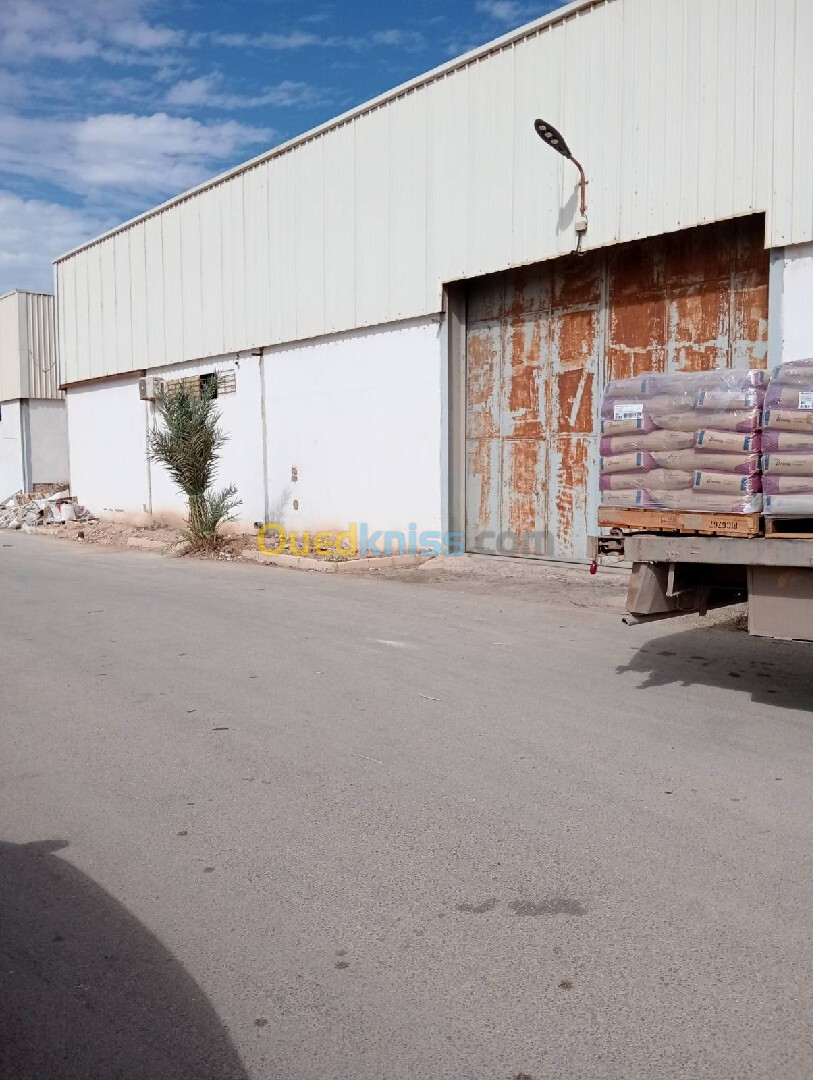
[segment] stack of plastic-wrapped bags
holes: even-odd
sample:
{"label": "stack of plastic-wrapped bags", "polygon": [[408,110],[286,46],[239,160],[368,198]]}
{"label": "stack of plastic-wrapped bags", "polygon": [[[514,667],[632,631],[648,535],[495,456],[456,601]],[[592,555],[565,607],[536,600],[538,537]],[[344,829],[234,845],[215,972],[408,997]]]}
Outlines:
{"label": "stack of plastic-wrapped bags", "polygon": [[763,445],[763,488],[765,495],[765,513],[769,515],[800,515],[813,514],[813,358],[785,363],[773,371],[765,402]]}
{"label": "stack of plastic-wrapped bags", "polygon": [[[761,443],[760,432],[768,372],[727,370],[701,373],[654,374],[608,383],[601,412],[600,476],[602,506],[629,508],[656,508],[754,514],[762,511]],[[809,412],[810,496],[813,505],[813,411]],[[813,362],[809,368],[810,388],[813,392]]]}

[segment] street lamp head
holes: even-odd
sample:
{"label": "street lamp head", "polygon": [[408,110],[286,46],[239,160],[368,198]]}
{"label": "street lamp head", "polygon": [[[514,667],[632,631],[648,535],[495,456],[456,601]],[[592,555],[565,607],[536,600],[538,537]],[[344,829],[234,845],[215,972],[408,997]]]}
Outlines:
{"label": "street lamp head", "polygon": [[567,159],[571,159],[572,155],[562,135],[552,125],[541,119],[534,120],[534,127],[537,134],[541,139]]}

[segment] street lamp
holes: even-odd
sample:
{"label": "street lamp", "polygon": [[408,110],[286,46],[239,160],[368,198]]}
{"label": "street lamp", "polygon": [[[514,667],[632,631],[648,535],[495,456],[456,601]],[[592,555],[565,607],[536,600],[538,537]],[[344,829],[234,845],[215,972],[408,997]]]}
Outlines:
{"label": "street lamp", "polygon": [[542,119],[537,118],[534,122],[534,128],[538,136],[553,149],[572,162],[577,167],[580,177],[580,212],[575,224],[575,229],[577,236],[576,254],[581,254],[581,248],[583,237],[587,230],[586,201],[586,187],[587,181],[583,167],[573,156],[564,138],[556,128]]}

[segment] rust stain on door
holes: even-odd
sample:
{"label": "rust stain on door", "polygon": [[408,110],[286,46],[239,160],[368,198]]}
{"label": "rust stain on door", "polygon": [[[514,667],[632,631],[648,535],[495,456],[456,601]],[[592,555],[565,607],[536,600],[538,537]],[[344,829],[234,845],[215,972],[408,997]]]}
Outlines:
{"label": "rust stain on door", "polygon": [[503,524],[516,538],[517,554],[544,554],[544,534],[546,523],[543,471],[546,455],[545,442],[538,439],[507,440],[505,446],[507,468],[505,472],[506,490],[505,494],[506,510]]}
{"label": "rust stain on door", "polygon": [[504,343],[504,377],[507,400],[503,404],[502,435],[520,438],[542,438],[544,434],[543,420],[540,412],[541,392],[540,384],[543,325],[539,318],[520,318],[509,324],[505,331]]}
{"label": "rust stain on door", "polygon": [[587,438],[564,438],[557,440],[558,462],[555,503],[556,511],[556,537],[561,548],[567,551],[571,540],[576,511],[579,506],[583,507],[586,499],[587,487],[588,444]]}

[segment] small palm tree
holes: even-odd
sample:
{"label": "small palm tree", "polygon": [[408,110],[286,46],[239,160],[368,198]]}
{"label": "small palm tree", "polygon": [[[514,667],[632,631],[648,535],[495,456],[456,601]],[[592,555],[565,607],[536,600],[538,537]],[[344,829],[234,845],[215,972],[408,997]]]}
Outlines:
{"label": "small palm tree", "polygon": [[199,393],[191,390],[182,380],[169,391],[164,391],[155,399],[162,425],[154,424],[148,438],[148,455],[150,460],[162,463],[188,499],[188,514],[184,536],[195,550],[212,550],[218,543],[217,528],[223,523],[234,519],[234,510],[242,503],[236,494],[236,487],[231,485],[217,492],[213,490],[219,455],[228,438],[219,426],[220,414],[215,405],[215,385],[207,383],[201,386]]}

